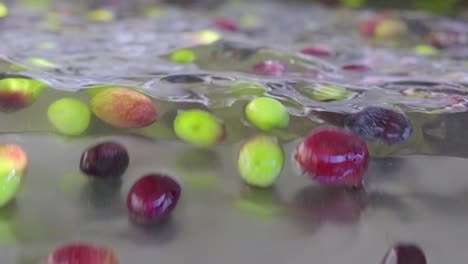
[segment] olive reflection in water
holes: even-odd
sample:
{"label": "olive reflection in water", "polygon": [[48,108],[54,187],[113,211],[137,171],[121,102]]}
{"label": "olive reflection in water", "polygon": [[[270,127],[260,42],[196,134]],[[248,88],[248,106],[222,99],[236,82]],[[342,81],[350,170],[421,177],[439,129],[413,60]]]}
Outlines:
{"label": "olive reflection in water", "polygon": [[401,175],[400,171],[407,166],[407,162],[405,158],[401,157],[386,157],[384,158],[372,158],[369,164],[369,167],[365,181],[365,183],[367,186],[380,183],[390,182],[394,182],[403,177],[408,177],[405,175]]}
{"label": "olive reflection in water", "polygon": [[184,149],[176,155],[174,167],[177,175],[181,177],[185,185],[189,188],[201,190],[216,190],[220,185],[220,177],[219,177],[221,162],[217,153],[213,150],[202,148],[194,148]]}
{"label": "olive reflection in water", "polygon": [[186,150],[182,151],[177,155],[176,160],[176,167],[180,167],[188,170],[197,169],[212,169],[219,168],[220,162],[218,154],[212,150],[204,148],[193,148]]}
{"label": "olive reflection in water", "polygon": [[389,193],[375,192],[368,193],[363,189],[351,189],[333,188],[321,186],[310,186],[304,188],[297,192],[290,207],[291,215],[300,222],[314,229],[322,224],[329,223],[344,225],[351,225],[359,223],[364,212],[369,209],[381,211],[382,210],[387,211],[398,218],[403,221],[411,220],[412,216],[411,208],[401,197]]}
{"label": "olive reflection in water", "polygon": [[176,217],[170,216],[165,219],[155,224],[146,226],[138,225],[130,221],[129,224],[130,229],[125,232],[123,236],[130,241],[138,245],[145,246],[157,244],[163,244],[173,240],[177,235],[180,231],[180,227]]}
{"label": "olive reflection in water", "polygon": [[274,188],[270,188],[264,189],[252,187],[245,184],[240,192],[239,196],[234,199],[234,207],[248,214],[260,217],[268,218],[272,218],[276,217],[280,215],[284,212],[284,204],[281,198],[278,193]]}
{"label": "olive reflection in water", "polygon": [[293,215],[306,224],[320,224],[325,222],[329,222],[341,224],[351,224],[359,222],[362,214],[368,205],[368,194],[362,189],[350,189],[334,188],[322,186],[308,186],[298,191],[294,197],[290,208]]}
{"label": "olive reflection in water", "polygon": [[15,230],[18,226],[18,222],[16,218],[17,205],[14,200],[8,204],[0,209],[0,246],[3,246],[15,244],[17,239],[17,235]]}
{"label": "olive reflection in water", "polygon": [[105,217],[108,217],[112,215],[120,215],[125,213],[122,205],[123,203],[120,196],[120,190],[123,182],[119,179],[100,179],[98,180],[88,180],[83,186],[81,190],[81,201],[87,205],[89,205],[92,207],[87,207],[88,211],[87,212],[91,214],[101,214]]}

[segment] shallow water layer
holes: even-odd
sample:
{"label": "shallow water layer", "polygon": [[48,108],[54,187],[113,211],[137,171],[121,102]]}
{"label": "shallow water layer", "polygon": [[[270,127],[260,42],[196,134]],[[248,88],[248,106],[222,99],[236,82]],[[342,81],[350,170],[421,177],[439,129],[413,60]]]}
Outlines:
{"label": "shallow water layer", "polygon": [[[371,11],[332,10],[308,4],[236,3],[223,5],[216,9],[183,9],[173,6],[142,7],[106,6],[117,17],[105,22],[88,21],[84,12],[89,6],[74,4],[55,5],[45,9],[30,9],[19,3],[10,7],[10,15],[1,20],[0,66],[1,78],[20,76],[43,80],[48,86],[32,105],[20,111],[0,113],[0,143],[17,143],[24,147],[30,159],[29,171],[23,187],[14,203],[0,210],[0,255],[3,263],[38,263],[56,246],[72,241],[95,241],[111,247],[123,263],[220,263],[378,263],[390,245],[400,241],[417,242],[425,251],[430,263],[462,263],[468,256],[464,249],[468,234],[466,230],[468,189],[467,174],[468,140],[465,136],[468,100],[467,50],[457,46],[441,49],[435,55],[427,56],[416,53],[413,47],[425,43],[429,31],[458,30],[465,34],[467,25],[462,22],[415,12],[397,12],[410,26],[410,34],[397,40],[380,41],[363,38],[359,33],[359,23],[371,15]],[[390,146],[368,141],[372,159],[364,190],[345,190],[320,187],[296,171],[289,160],[300,139],[315,128],[324,125],[343,126],[345,116],[371,105],[392,107],[406,112],[413,125],[412,137],[401,144]],[[158,122],[141,129],[116,129],[93,117],[90,128],[80,137],[59,136],[47,120],[47,106],[60,97],[74,97],[88,103],[93,87],[116,85],[135,88],[151,96],[159,115]],[[262,94],[282,100],[291,115],[289,128],[269,132],[280,140],[286,153],[286,165],[274,189],[259,190],[246,187],[238,175],[236,165],[239,148],[248,138],[260,133],[245,120],[243,110],[248,101]],[[183,185],[182,201],[167,224],[150,230],[143,230],[129,224],[124,201],[131,184],[143,174],[157,171],[173,174]],[[104,185],[86,179],[79,171],[79,158],[85,148],[106,138],[121,142],[128,148],[131,161],[120,185]],[[200,149],[178,141],[171,126],[178,109],[205,108],[224,121],[227,133],[224,143],[209,149]],[[283,76],[262,76],[254,73],[253,66],[264,60],[278,60],[288,68]],[[314,99],[313,92],[325,84],[332,84],[348,91],[345,99],[322,101]],[[193,63],[181,64],[171,62],[170,53],[181,48],[191,48],[198,57]],[[232,32],[213,27],[213,21],[219,17],[228,17],[239,23],[241,29]],[[333,55],[326,57],[303,55],[300,50],[310,46],[326,48]],[[365,65],[370,69],[363,72],[344,71],[343,65]],[[221,39],[214,41],[201,38],[199,33],[207,30]]]}
{"label": "shallow water layer", "polygon": [[[329,189],[312,184],[306,177],[298,176],[291,166],[287,165],[275,189],[262,191],[248,188],[240,182],[233,163],[236,159],[239,143],[204,151],[174,142],[151,141],[130,136],[119,136],[66,140],[43,134],[3,135],[2,141],[22,144],[30,157],[30,173],[21,192],[12,206],[2,209],[2,260],[6,263],[36,263],[56,246],[69,241],[90,241],[99,242],[113,248],[123,263],[147,263],[155,259],[163,263],[217,263],[221,261],[228,263],[248,262],[261,263],[308,263],[312,260],[319,263],[343,262],[358,263],[377,263],[391,244],[398,241],[412,241],[424,248],[431,262],[452,261],[457,264],[467,258],[463,246],[467,235],[465,226],[467,214],[466,160],[461,158],[417,155],[374,159],[371,164],[365,191]],[[124,204],[126,194],[132,183],[142,175],[154,171],[165,171],[177,176],[183,185],[184,191],[181,202],[168,223],[154,230],[143,230],[129,224]],[[121,186],[101,186],[86,179],[79,172],[77,161],[86,146],[103,139],[114,139],[128,146],[131,163]],[[297,142],[285,144],[285,151],[290,155]],[[47,149],[47,158],[42,157]]]}

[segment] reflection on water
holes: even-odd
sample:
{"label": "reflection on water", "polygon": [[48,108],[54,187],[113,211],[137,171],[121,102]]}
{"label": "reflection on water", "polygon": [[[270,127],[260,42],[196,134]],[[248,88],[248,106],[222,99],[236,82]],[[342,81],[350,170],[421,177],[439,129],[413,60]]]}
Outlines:
{"label": "reflection on water", "polygon": [[240,194],[235,198],[233,203],[236,208],[243,212],[260,217],[270,218],[274,218],[279,216],[283,214],[285,210],[284,203],[278,193],[275,189],[261,189],[250,187],[245,185],[240,192]]}
{"label": "reflection on water", "polygon": [[[466,57],[452,56],[450,51],[439,50],[439,57],[425,57],[412,52],[413,44],[423,41],[430,28],[440,29],[447,23],[456,28],[463,24],[422,14],[404,13],[402,17],[415,23],[409,25],[416,39],[402,39],[395,48],[368,42],[357,35],[360,18],[368,13],[340,12],[297,4],[260,4],[244,1],[209,11],[197,8],[184,10],[173,6],[155,5],[155,1],[5,1],[12,6],[11,16],[0,21],[2,40],[0,47],[0,78],[25,77],[44,80],[49,86],[30,107],[13,113],[0,113],[0,141],[21,144],[27,150],[31,165],[26,182],[15,203],[0,210],[0,242],[17,248],[17,264],[38,263],[55,245],[72,240],[102,241],[120,253],[124,263],[148,263],[157,258],[162,263],[307,263],[313,258],[317,263],[375,263],[391,241],[403,239],[423,241],[432,263],[461,263],[468,257],[458,245],[466,245],[468,186],[466,179],[468,151],[466,132],[468,120]],[[346,117],[368,105],[400,108],[407,114],[413,125],[413,134],[407,141],[395,145],[367,142],[372,158],[364,190],[348,190],[311,185],[310,179],[295,175],[288,161],[275,189],[256,189],[245,186],[236,171],[236,161],[241,142],[260,132],[244,120],[244,107],[250,99],[263,95],[280,99],[291,114],[289,128],[268,132],[278,138],[289,158],[301,139],[315,128],[328,124],[343,127]],[[47,120],[47,107],[56,99],[71,96],[86,102],[103,85],[121,85],[135,88],[151,96],[160,117],[157,123],[141,129],[119,130],[94,118],[86,134],[79,138],[57,137]],[[167,222],[150,229],[140,228],[129,223],[125,208],[126,193],[131,183],[148,172],[166,172],[181,181],[183,188],[181,203]],[[120,140],[129,148],[131,162],[129,169],[119,182],[85,180],[78,170],[79,158],[84,148],[110,135]],[[196,148],[176,141],[172,125],[178,111],[193,108],[209,110],[226,124],[227,141],[211,149]],[[252,66],[262,61],[272,59],[282,62],[289,71],[282,77],[252,75]],[[181,65],[170,61],[171,51],[187,47],[198,53],[195,62]],[[318,87],[336,84],[345,95],[343,99],[314,100]],[[239,18],[240,31],[228,32],[214,28],[212,21],[218,17]],[[318,58],[301,54],[300,50],[309,45],[327,46],[334,56]],[[357,68],[371,67],[368,72],[343,72],[342,65],[353,65]],[[214,43],[201,39],[198,30],[207,30],[211,39],[222,38]],[[337,254],[334,246],[346,241],[352,239],[342,254]],[[292,235],[291,226],[303,228],[304,237]],[[107,8],[89,16],[86,9]],[[348,228],[357,231],[349,237],[342,234]],[[11,250],[1,247],[0,255]]]}
{"label": "reflection on water", "polygon": [[213,169],[219,168],[221,164],[219,163],[221,162],[218,155],[215,151],[209,149],[199,148],[192,148],[194,149],[185,150],[177,155],[176,160],[176,166],[188,170]]}
{"label": "reflection on water", "polygon": [[6,246],[15,244],[17,240],[16,235],[16,227],[17,223],[16,214],[17,205],[16,202],[13,202],[0,209],[0,245]]}
{"label": "reflection on water", "polygon": [[308,186],[298,191],[291,206],[293,212],[302,218],[301,220],[312,226],[321,224],[322,223],[331,222],[341,224],[351,224],[359,222],[362,214],[367,207],[368,203],[367,193],[363,190],[350,190],[335,188],[324,188],[320,186]]}
{"label": "reflection on water", "polygon": [[120,193],[122,184],[121,180],[114,181],[110,180],[89,180],[82,187],[81,199],[85,206],[88,210],[91,215],[95,217],[97,213],[106,217],[120,216],[124,214],[122,206],[123,202],[120,197]]}
{"label": "reflection on water", "polygon": [[[133,226],[131,230],[128,230],[128,233],[122,234],[121,239],[129,240],[136,245],[147,246],[151,245],[156,246],[160,244],[168,243],[176,238],[177,233],[179,233],[181,228],[177,220],[173,219],[173,217],[169,217],[161,222],[154,226],[140,227],[142,226]],[[130,219],[130,225],[133,225]]]}

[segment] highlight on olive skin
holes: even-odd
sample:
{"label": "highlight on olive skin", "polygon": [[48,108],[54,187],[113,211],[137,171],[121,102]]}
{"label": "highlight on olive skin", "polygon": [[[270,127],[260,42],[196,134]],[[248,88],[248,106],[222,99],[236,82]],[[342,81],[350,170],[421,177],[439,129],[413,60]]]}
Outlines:
{"label": "highlight on olive skin", "polygon": [[0,208],[4,206],[14,199],[16,195],[20,189],[23,179],[27,169],[28,164],[28,160],[27,155],[20,145],[13,144],[0,144]]}
{"label": "highlight on olive skin", "polygon": [[174,121],[174,131],[179,138],[194,145],[204,147],[212,146],[222,141],[225,136],[225,129],[224,124],[217,119],[214,115],[206,111],[197,109],[182,111],[178,113]]}
{"label": "highlight on olive skin", "polygon": [[252,186],[265,188],[274,185],[282,170],[284,165],[284,151],[274,138],[261,135],[253,138],[246,142],[241,148],[238,157],[238,165],[237,163],[238,170],[243,180],[248,184]]}
{"label": "highlight on olive skin", "polygon": [[381,263],[382,264],[427,264],[426,256],[423,251],[418,245],[409,243],[398,243],[391,248],[387,253]]}
{"label": "highlight on olive skin", "polygon": [[322,127],[314,130],[308,135],[304,139],[298,146],[294,154],[294,158],[299,166],[302,172],[319,183],[330,186],[353,187],[362,187],[365,175],[367,171],[369,157],[369,153],[366,144],[357,136],[343,129],[335,127]]}
{"label": "highlight on olive skin", "polygon": [[78,242],[64,245],[53,250],[45,260],[44,264],[63,264],[67,263],[82,264],[119,264],[119,260],[115,254],[112,250],[108,248],[103,246],[90,243]]}
{"label": "highlight on olive skin", "polygon": [[345,127],[357,135],[366,140],[376,140],[388,145],[397,144],[401,143],[409,139],[413,132],[413,128],[410,119],[403,113],[390,109],[379,107],[368,107],[360,111],[352,114],[347,117],[345,121]]}
{"label": "highlight on olive skin", "polygon": [[245,114],[248,121],[258,128],[266,131],[271,130],[275,128],[286,128],[289,124],[289,113],[284,105],[279,101],[273,98],[265,97],[259,97],[249,102],[245,108]]}
{"label": "highlight on olive skin", "polygon": [[99,119],[108,124],[118,128],[140,128],[148,126],[155,122],[157,119],[157,113],[152,101],[148,96],[129,88],[119,87],[110,88],[104,89],[93,96],[91,100],[91,107],[92,111]]}
{"label": "highlight on olive skin", "polygon": [[5,112],[11,112],[20,110],[26,108],[34,103],[46,86],[46,84],[41,81],[28,78],[18,77],[12,77],[14,76],[0,79],[0,111]]}
{"label": "highlight on olive skin", "polygon": [[155,225],[160,223],[168,218],[178,203],[182,190],[178,182],[169,176],[158,173],[151,173],[142,177],[136,181],[128,192],[127,201],[127,206],[131,221],[138,225],[144,226]]}
{"label": "highlight on olive skin", "polygon": [[129,163],[129,156],[125,147],[117,142],[107,141],[90,147],[83,152],[80,161],[80,168],[82,172],[91,177],[101,179],[114,179],[119,177],[125,173]]}
{"label": "highlight on olive skin", "polygon": [[91,112],[88,106],[84,103],[79,100],[69,97],[54,101],[49,107],[47,113],[49,121],[59,133],[66,135],[76,136],[84,133],[88,128],[90,124],[91,118]]}

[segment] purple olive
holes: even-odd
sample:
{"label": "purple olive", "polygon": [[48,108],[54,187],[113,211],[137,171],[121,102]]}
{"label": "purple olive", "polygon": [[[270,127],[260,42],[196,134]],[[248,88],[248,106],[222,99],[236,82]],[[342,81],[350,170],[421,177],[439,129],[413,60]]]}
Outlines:
{"label": "purple olive", "polygon": [[367,140],[378,140],[388,145],[400,143],[408,139],[412,133],[412,125],[409,119],[402,113],[397,112],[393,110],[379,107],[369,107],[359,112],[352,114],[346,119],[345,124],[346,128],[354,133]]}
{"label": "purple olive", "polygon": [[412,244],[397,244],[392,248],[388,251],[381,264],[427,264],[426,258],[423,251],[417,246]]}
{"label": "purple olive", "polygon": [[127,205],[130,215],[131,220],[138,224],[147,225],[157,223],[167,218],[170,214],[177,204],[181,194],[181,187],[175,180],[168,176],[161,174],[149,174],[139,179],[131,188],[127,197]]}
{"label": "purple olive", "polygon": [[89,176],[97,178],[111,178],[120,177],[127,169],[129,162],[129,156],[125,147],[118,143],[112,142],[104,142],[89,148],[81,155],[80,168],[82,172]]}

